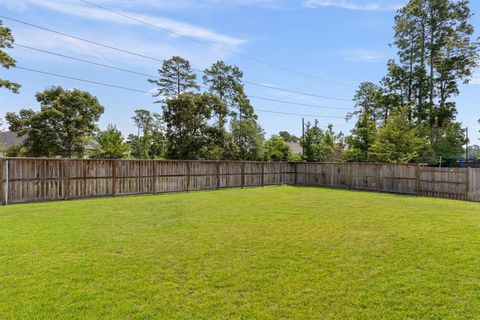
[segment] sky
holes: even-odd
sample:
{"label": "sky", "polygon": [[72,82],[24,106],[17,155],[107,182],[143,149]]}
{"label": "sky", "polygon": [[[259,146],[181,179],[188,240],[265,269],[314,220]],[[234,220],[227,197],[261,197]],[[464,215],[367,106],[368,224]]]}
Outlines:
{"label": "sky", "polygon": [[[145,75],[131,74],[63,58],[22,47],[27,46],[155,76],[161,65],[160,61],[178,55],[188,59],[195,69],[203,70],[219,59],[236,65],[244,71],[244,80],[262,85],[272,86],[309,94],[302,95],[246,83],[246,90],[259,117],[260,124],[269,136],[283,130],[300,135],[302,117],[297,115],[264,113],[259,109],[286,113],[305,114],[307,122],[317,119],[322,127],[333,124],[335,130],[349,133],[354,123],[344,121],[345,114],[354,108],[352,99],[357,86],[364,81],[378,82],[385,73],[387,60],[395,57],[395,49],[391,47],[395,11],[406,3],[402,0],[87,0],[93,3],[106,7],[159,27],[153,28],[101,9],[80,0],[0,0],[0,15],[5,16],[132,52],[155,59],[143,58],[49,32],[2,18],[5,26],[11,28],[18,46],[7,52],[17,60],[17,66],[140,90],[145,92],[130,91],[90,84],[78,80],[64,79],[20,69],[0,70],[0,78],[22,83],[21,94],[15,95],[0,89],[0,118],[7,112],[15,112],[23,108],[40,109],[34,94],[56,84],[68,89],[77,88],[88,91],[97,97],[106,110],[98,125],[105,129],[109,123],[117,125],[125,134],[136,132],[131,118],[135,109],[144,108],[158,113],[162,110],[150,93],[154,88]],[[459,111],[458,120],[469,127],[472,143],[479,143],[480,93],[480,69],[468,85],[461,85],[461,94],[456,99]],[[476,37],[480,36],[480,0],[471,0],[471,10],[478,15],[471,20],[476,29]],[[337,108],[333,109],[296,105],[258,99],[258,97],[296,103]]]}

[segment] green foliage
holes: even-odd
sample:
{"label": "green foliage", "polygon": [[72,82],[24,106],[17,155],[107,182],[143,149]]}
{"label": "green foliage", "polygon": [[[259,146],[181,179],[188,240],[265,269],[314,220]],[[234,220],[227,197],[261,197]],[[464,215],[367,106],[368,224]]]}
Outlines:
{"label": "green foliage", "polygon": [[[355,97],[357,110],[348,116],[360,115],[359,121],[366,121],[360,117],[367,112],[378,125],[384,125],[391,113],[401,109],[405,112],[410,125],[415,125],[419,134],[429,140],[429,151],[421,156],[423,161],[435,163],[439,157],[451,159],[461,155],[464,142],[464,131],[456,121],[457,109],[455,98],[459,93],[459,84],[468,82],[478,64],[479,52],[479,43],[471,39],[475,30],[469,21],[472,16],[469,6],[469,1],[439,0],[410,0],[407,5],[398,11],[395,20],[395,29],[394,44],[398,50],[398,59],[388,61],[388,74],[381,80],[380,87],[370,83],[362,83]],[[349,158],[365,158],[365,153],[358,154],[358,147],[350,152]]]}
{"label": "green foliage", "polygon": [[131,149],[132,155],[135,159],[152,159],[161,158],[165,155],[166,149],[166,140],[163,132],[162,121],[162,116],[156,112],[152,114],[149,110],[140,109],[135,111],[135,115],[132,118],[137,128],[137,135],[130,134],[127,139]]}
{"label": "green foliage", "polygon": [[[14,39],[11,32],[9,28],[4,27],[2,22],[0,19],[0,64],[3,68],[8,69],[16,66],[16,61],[11,57],[2,49],[9,48],[13,48]],[[14,93],[19,93],[20,85],[16,83],[6,80],[0,79],[0,88],[5,88],[10,91]]]}
{"label": "green foliage", "polygon": [[375,142],[372,146],[369,158],[378,162],[393,163],[406,163],[418,160],[428,149],[428,140],[421,137],[418,129],[408,121],[407,109],[400,109],[391,114],[387,122],[378,132],[377,138]]}
{"label": "green foliage", "polygon": [[456,122],[450,122],[442,127],[437,129],[439,131],[434,133],[435,139],[432,145],[433,150],[438,159],[440,156],[444,159],[456,159],[464,154],[464,147],[467,143],[466,136],[466,130],[462,128],[460,123]]}
{"label": "green foliage", "polygon": [[[440,128],[454,120],[456,112],[456,106],[452,98],[459,94],[458,83],[468,81],[478,63],[478,43],[470,40],[474,30],[469,20],[472,16],[469,7],[469,1],[437,0],[412,0],[398,12],[395,21],[395,44],[399,50],[399,67],[404,71],[401,77],[392,76],[396,81],[403,99],[407,105],[414,106],[414,113],[418,121],[426,125],[433,130]],[[433,134],[430,139],[437,139]]]}
{"label": "green foliage", "polygon": [[336,143],[336,138],[331,125],[329,126],[328,130],[322,130],[318,125],[318,121],[317,119],[313,125],[309,121],[306,125],[304,137],[301,142],[302,147],[304,155],[303,154],[304,159],[308,162],[320,162],[325,161],[327,162],[336,160],[335,159],[336,152],[337,148]]}
{"label": "green foliage", "polygon": [[234,119],[231,124],[232,130],[232,139],[236,147],[234,151],[234,160],[239,160],[256,161],[262,159],[262,148],[264,141],[264,132],[258,124],[255,119]]}
{"label": "green foliage", "polygon": [[289,158],[288,161],[293,162],[303,162],[304,160],[302,155],[300,154],[295,154],[291,153]]}
{"label": "green foliage", "polygon": [[353,100],[355,101],[355,110],[347,115],[347,120],[356,117],[362,118],[364,115],[368,115],[373,123],[382,122],[384,123],[386,118],[388,117],[388,113],[381,109],[383,105],[380,99],[382,93],[381,88],[373,83],[369,82],[362,82],[356,92]]}
{"label": "green foliage", "polygon": [[19,143],[16,144],[11,146],[3,150],[5,152],[5,156],[8,157],[23,157],[27,155],[27,151],[23,144]]}
{"label": "green foliage", "polygon": [[279,136],[286,142],[300,142],[300,138],[286,131],[280,131],[278,135]]}
{"label": "green foliage", "polygon": [[86,92],[78,90],[65,90],[60,87],[53,87],[35,95],[40,105],[40,111],[36,112],[30,109],[23,109],[18,113],[7,113],[6,119],[9,124],[9,130],[26,137],[24,144],[26,155],[40,157],[83,157],[89,136],[93,136],[98,129],[96,124],[104,110],[104,108],[95,97]]}
{"label": "green foliage", "polygon": [[466,160],[480,160],[480,146],[478,145],[473,145],[468,147],[468,159]]}
{"label": "green foliage", "polygon": [[157,103],[165,102],[168,99],[178,97],[180,94],[190,92],[197,91],[199,87],[196,82],[196,75],[192,70],[189,61],[178,56],[175,56],[170,59],[165,61],[163,64],[162,69],[158,70],[159,74],[159,79],[148,79],[149,82],[157,85],[158,89],[154,97],[160,98]]}
{"label": "green foliage", "polygon": [[167,157],[173,159],[201,159],[205,158],[205,154],[209,154],[212,148],[218,148],[215,142],[220,130],[216,126],[212,126],[209,121],[215,117],[216,110],[224,110],[226,107],[223,101],[211,94],[202,94],[182,93],[175,99],[167,100],[164,110],[163,118],[166,126],[166,137],[168,141],[167,148]]}
{"label": "green foliage", "polygon": [[346,153],[345,157],[347,161],[360,162],[365,162],[370,160],[370,150],[372,146],[376,139],[377,133],[377,129],[375,123],[369,113],[363,113],[352,131],[350,136],[346,139],[349,147]]}
{"label": "green foliage", "polygon": [[272,135],[271,138],[264,143],[263,152],[263,157],[265,161],[287,161],[290,159],[291,155],[290,149],[288,144],[281,137],[276,135]]}
{"label": "green foliage", "polygon": [[[219,97],[225,104],[228,108],[229,115],[233,117],[244,118],[255,118],[254,112],[249,100],[244,91],[244,86],[242,81],[243,73],[237,66],[226,65],[223,61],[216,61],[210,68],[204,71],[203,80],[205,84],[209,87],[209,92]],[[222,125],[226,123],[226,114],[220,113],[219,125]]]}
{"label": "green foliage", "polygon": [[[243,73],[238,67],[225,64],[223,61],[216,61],[210,68],[204,71],[203,80],[208,87],[210,93],[219,97],[226,105],[230,110],[230,114],[234,115],[233,109],[239,109],[238,102],[238,96],[242,94],[243,90],[243,85],[242,81]],[[218,122],[220,127],[221,126],[225,125],[227,114],[222,113]]]}
{"label": "green foliage", "polygon": [[118,159],[127,158],[129,155],[130,147],[124,140],[122,133],[113,125],[109,125],[105,131],[101,131],[97,136],[96,140],[99,144],[98,148],[94,151],[93,156],[94,158],[109,159]]}

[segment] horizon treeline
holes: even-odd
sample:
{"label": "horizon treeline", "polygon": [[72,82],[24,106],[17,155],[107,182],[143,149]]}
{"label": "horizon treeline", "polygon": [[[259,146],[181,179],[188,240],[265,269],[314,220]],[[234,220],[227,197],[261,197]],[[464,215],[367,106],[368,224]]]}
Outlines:
{"label": "horizon treeline", "polygon": [[[469,82],[479,64],[479,42],[473,39],[474,29],[469,22],[473,15],[469,8],[469,1],[437,0],[412,0],[404,7],[399,9],[395,17],[393,46],[397,49],[397,56],[388,61],[386,74],[378,83],[362,82],[354,95],[355,108],[345,118],[357,122],[349,135],[335,131],[331,124],[325,129],[320,127],[317,121],[307,123],[303,137],[296,137],[285,130],[266,139],[253,106],[245,91],[242,71],[236,66],[218,60],[202,72],[200,80],[187,59],[177,56],[165,61],[156,78],[147,80],[157,88],[153,96],[159,106],[158,113],[139,108],[131,117],[138,131],[125,137],[113,123],[104,130],[99,130],[97,124],[105,109],[97,98],[82,90],[66,90],[60,87],[51,87],[35,95],[41,110],[23,109],[16,113],[6,113],[5,118],[9,129],[24,138],[22,143],[6,150],[6,154],[12,156],[51,157],[88,157],[112,159],[123,158],[149,159],[307,161],[406,162],[421,162],[435,164],[447,159],[457,159],[463,155],[468,142],[465,130],[457,119],[458,108],[455,99],[460,93],[459,84]],[[10,30],[2,26],[0,21],[2,48],[11,48],[14,41]],[[0,79],[0,85],[17,94],[21,85]],[[1,50],[2,65],[6,68],[15,67],[15,61]],[[291,154],[290,142],[299,143],[303,149],[303,154]],[[471,146],[468,153],[473,158],[480,157],[479,146]]]}

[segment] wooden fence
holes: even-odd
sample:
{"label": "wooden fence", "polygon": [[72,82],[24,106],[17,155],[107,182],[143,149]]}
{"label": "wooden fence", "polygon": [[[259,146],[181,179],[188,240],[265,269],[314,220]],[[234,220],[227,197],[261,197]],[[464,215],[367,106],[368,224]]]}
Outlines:
{"label": "wooden fence", "polygon": [[417,195],[474,201],[480,201],[480,169],[453,169],[425,168],[415,165],[332,163],[295,163],[212,161],[106,160],[14,158],[2,158],[0,162],[0,203],[4,204],[128,195],[135,194],[160,193],[274,185],[295,185],[346,188]]}

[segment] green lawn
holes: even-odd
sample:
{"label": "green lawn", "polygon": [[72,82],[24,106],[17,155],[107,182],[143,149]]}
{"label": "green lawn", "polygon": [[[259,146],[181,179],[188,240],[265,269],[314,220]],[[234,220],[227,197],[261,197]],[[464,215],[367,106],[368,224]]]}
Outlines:
{"label": "green lawn", "polygon": [[315,188],[272,187],[265,188],[102,199],[0,207],[0,318],[36,319],[300,319],[471,319],[480,317],[480,204],[434,199]]}

